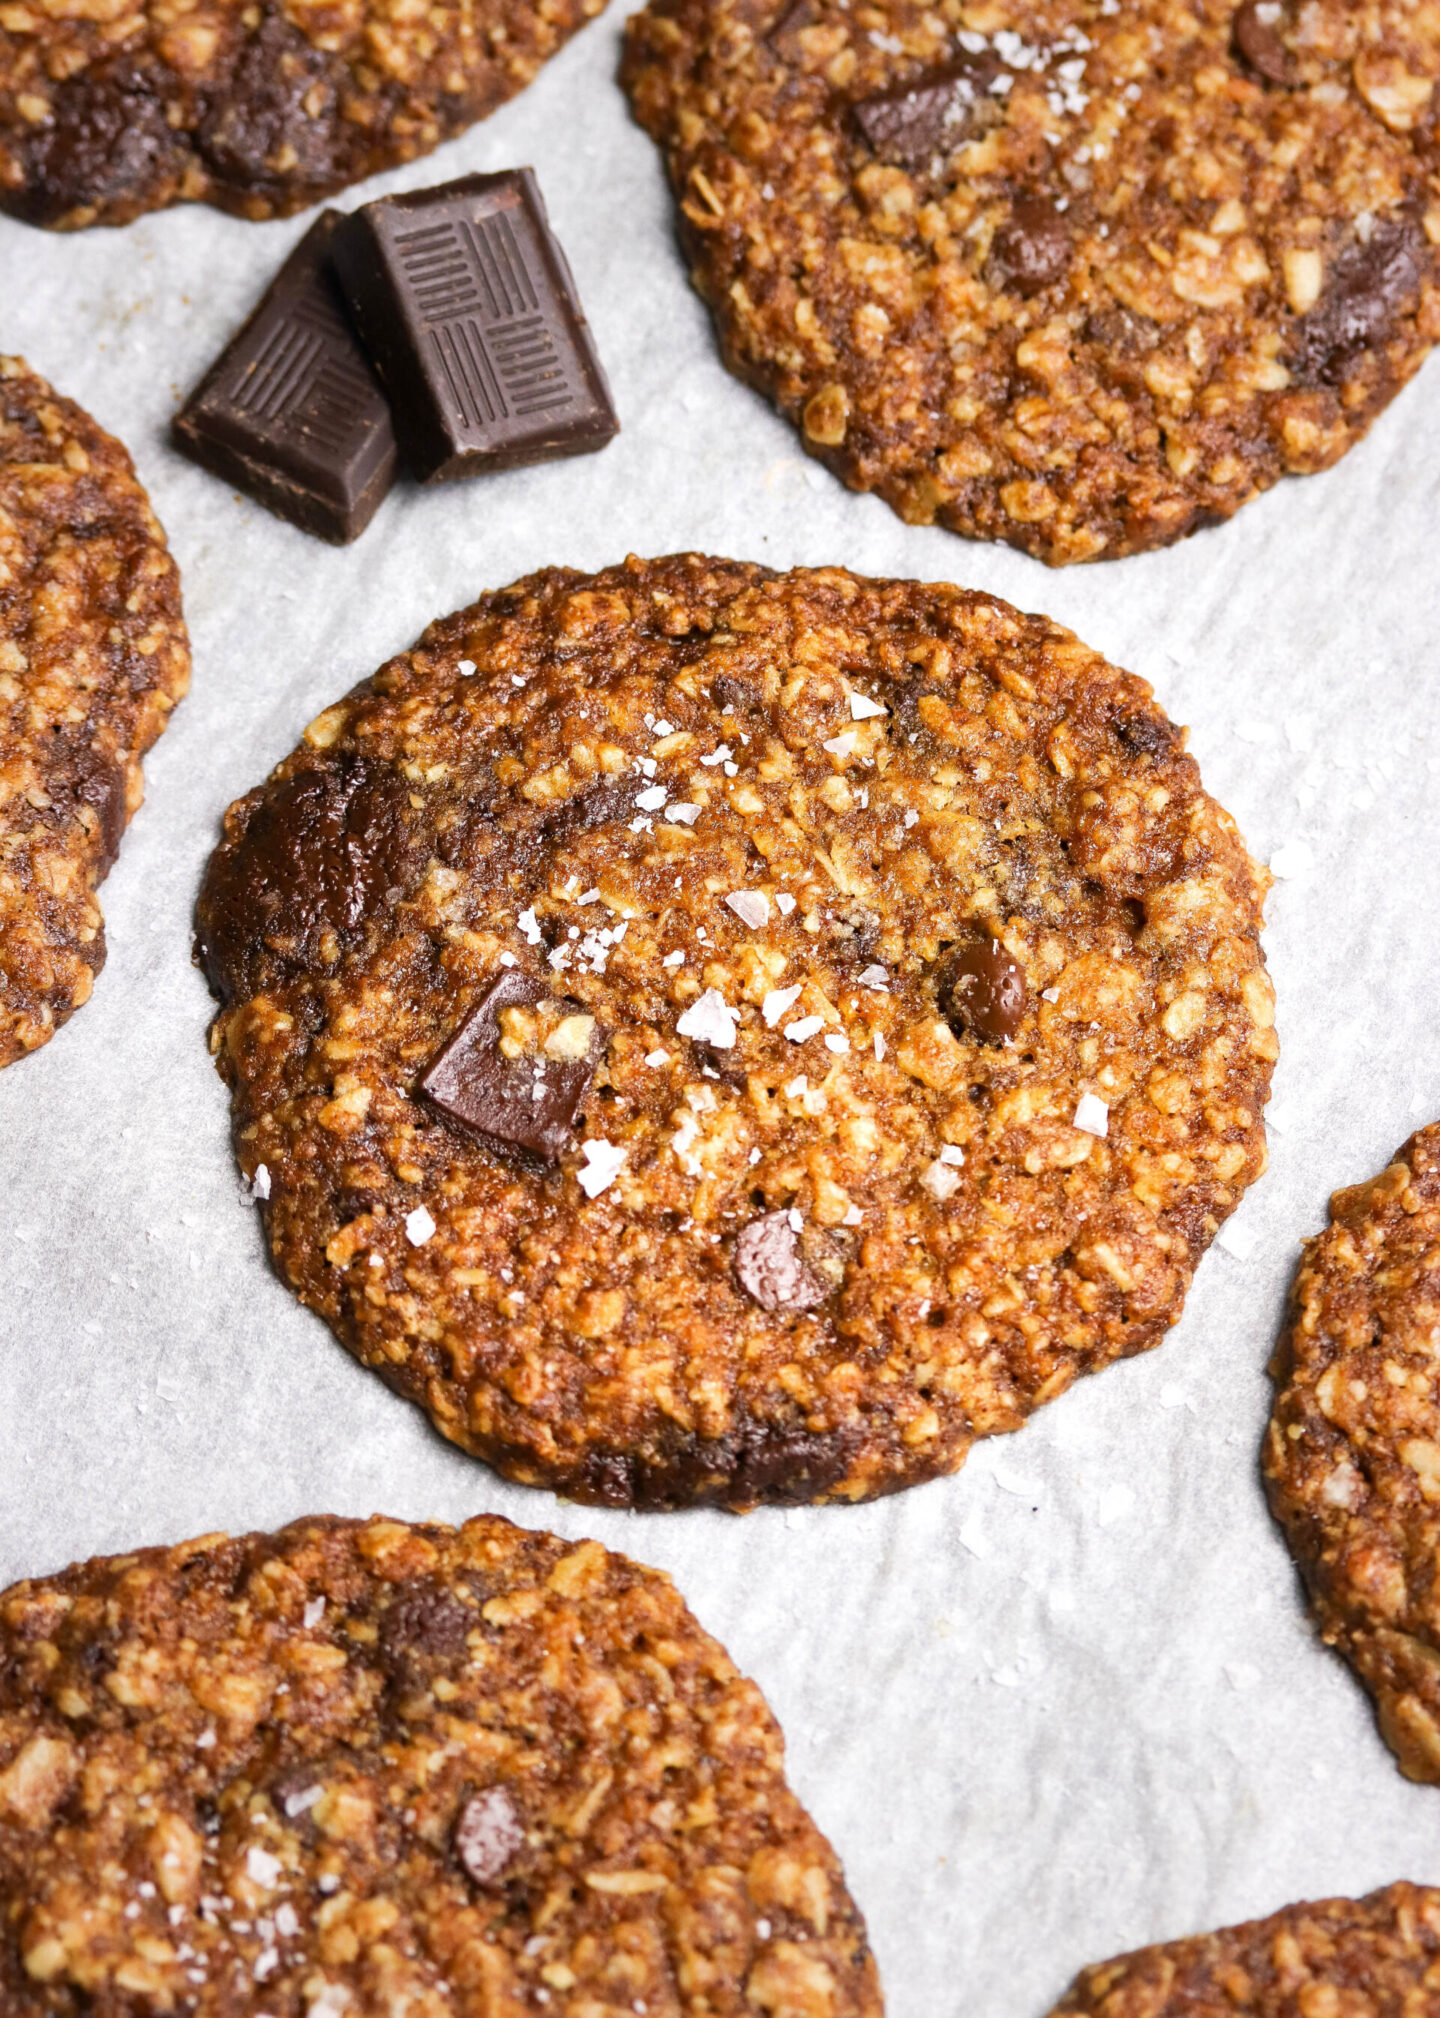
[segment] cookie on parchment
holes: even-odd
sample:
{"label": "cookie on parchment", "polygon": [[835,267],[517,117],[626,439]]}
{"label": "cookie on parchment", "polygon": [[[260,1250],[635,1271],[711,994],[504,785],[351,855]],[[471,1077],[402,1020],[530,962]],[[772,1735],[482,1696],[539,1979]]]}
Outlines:
{"label": "cookie on parchment", "polygon": [[573,1544],[484,1516],[459,1529],[317,1518],[233,1540],[221,1535],[89,1562],[0,1592],[0,2005],[10,2018],[47,2018],[64,2011],[191,2012],[196,2018],[413,2013],[416,2018],[583,2018],[703,2010],[768,2017],[880,2018],[881,1998],[864,1930],[835,1856],[785,1784],[782,1737],[760,1694],[692,1618],[667,1577],[589,1542]]}
{"label": "cookie on parchment", "polygon": [[1416,2018],[1434,2011],[1440,1991],[1440,1891],[1401,1881],[1359,1900],[1338,1898],[1289,1906],[1262,1920],[1149,1947],[1083,1970],[1050,2018],[1293,2018],[1323,2013],[1369,2018]]}
{"label": "cookie on parchment", "polygon": [[141,757],[164,728],[170,710],[189,685],[189,654],[177,569],[125,448],[17,358],[0,356],[0,1068],[41,1046],[87,1000],[105,957],[104,923],[95,891],[116,857],[124,829],[142,797]]}
{"label": "cookie on parchment", "polygon": [[878,491],[906,520],[1011,543],[1053,564],[1136,553],[1223,518],[1284,475],[1326,468],[1359,439],[1440,335],[1440,190],[1435,182],[1440,11],[1398,0],[1358,8],[1345,0],[1224,0],[1187,10],[1159,0],[990,0],[935,9],[910,0],[656,0],[630,20],[624,76],[638,117],[666,152],[693,279],[715,313],[725,360],[801,427],[803,443],[854,489]]}
{"label": "cookie on parchment", "polygon": [[0,208],[34,224],[64,229],[120,224],[179,201],[202,201],[252,220],[290,215],[359,180],[430,152],[521,91],[573,33],[601,10],[605,0],[497,0],[404,7],[372,0],[341,8],[263,0],[199,0],[194,6],[143,0],[130,12],[107,4],[63,6],[25,2],[0,9]]}
{"label": "cookie on parchment", "polygon": [[1380,1729],[1407,1778],[1440,1783],[1440,1427],[1440,1123],[1415,1133],[1379,1177],[1334,1193],[1329,1228],[1306,1244],[1285,1334],[1271,1370],[1277,1390],[1263,1460],[1270,1501],[1304,1577],[1322,1637],[1349,1661],[1375,1699]]}
{"label": "cookie on parchment", "polygon": [[1078,1375],[1155,1344],[1178,1315],[1199,1256],[1265,1162],[1261,1115],[1277,1045],[1258,935],[1265,882],[1147,688],[1055,625],[976,592],[820,570],[786,573],[693,555],[532,576],[449,617],[318,720],[268,782],[231,808],[198,905],[198,941],[222,1008],[213,1033],[244,1173],[257,1181],[278,1271],[362,1361],[429,1412],[444,1434],[515,1478],[617,1506],[863,1499],[955,1469],[975,1437],[1013,1428]]}

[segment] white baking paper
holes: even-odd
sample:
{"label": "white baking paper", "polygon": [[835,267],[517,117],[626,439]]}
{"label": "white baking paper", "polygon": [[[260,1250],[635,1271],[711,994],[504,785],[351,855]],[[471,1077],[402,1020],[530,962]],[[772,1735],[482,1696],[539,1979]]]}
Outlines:
{"label": "white baking paper", "polygon": [[[1022,556],[903,524],[804,459],[790,430],[723,369],[676,250],[660,162],[617,90],[618,0],[516,102],[435,157],[366,186],[366,196],[502,166],[534,165],[610,373],[625,432],[604,454],[425,493],[397,488],[360,544],[336,552],[279,523],[168,447],[169,416],[255,300],[306,220],[255,226],[195,208],[64,238],[0,220],[0,349],[17,350],[129,444],[180,562],[196,661],[193,691],[147,764],[147,798],[104,891],[111,956],[90,1003],[46,1050],[0,1075],[0,1583],[101,1551],[329,1511],[457,1520],[483,1509],[602,1541],[672,1571],[701,1619],[760,1682],[785,1726],[794,1785],[838,1847],[873,1936],[893,2018],[1041,2018],[1079,1966],[1122,1949],[1267,1912],[1292,1899],[1440,1877],[1440,1794],[1402,1781],[1347,1670],[1318,1646],[1257,1480],[1270,1354],[1300,1239],[1321,1225],[1328,1191],[1379,1170],[1413,1127],[1440,1114],[1436,932],[1440,909],[1440,574],[1436,562],[1440,366],[1431,366],[1335,471],[1284,485],[1224,527],[1160,555],[1053,574]],[[1050,613],[1154,685],[1256,853],[1279,873],[1266,943],[1281,1010],[1271,1167],[1202,1267],[1184,1320],[1154,1354],[1088,1381],[945,1481],[863,1509],[624,1517],[502,1485],[361,1370],[271,1274],[228,1147],[226,1097],[205,1050],[210,1002],[190,958],[191,904],[224,807],[285,755],[312,716],[442,613],[541,564],[598,565],[688,547],[765,561],[954,580]]]}

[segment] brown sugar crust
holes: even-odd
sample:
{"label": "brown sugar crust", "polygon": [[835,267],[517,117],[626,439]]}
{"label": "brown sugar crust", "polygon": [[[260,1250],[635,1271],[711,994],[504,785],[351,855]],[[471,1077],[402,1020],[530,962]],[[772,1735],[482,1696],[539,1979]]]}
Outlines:
{"label": "brown sugar crust", "polygon": [[10,2018],[191,2012],[195,2018],[410,2013],[416,2018],[575,2018],[702,2011],[771,2018],[880,2018],[881,2000],[863,1926],[834,1855],[784,1781],[782,1736],[760,1694],[692,1618],[667,1577],[602,1549],[480,1517],[459,1528],[304,1519],[272,1535],[220,1536],[93,1561],[0,1592],[0,2009]]}
{"label": "brown sugar crust", "polygon": [[[1435,78],[1440,74],[1440,6],[1433,0],[1309,0],[1302,6],[1130,0],[656,0],[630,20],[624,76],[638,118],[666,152],[693,279],[716,316],[725,361],[800,427],[803,444],[855,490],[877,491],[906,520],[1011,543],[1055,565],[1162,546],[1230,513],[1281,477],[1334,464],[1416,369],[1440,329]],[[882,121],[866,103],[910,84],[921,92],[898,138],[893,98]]]}
{"label": "brown sugar crust", "polygon": [[1306,1244],[1287,1328],[1271,1369],[1277,1390],[1263,1461],[1270,1500],[1301,1570],[1323,1638],[1349,1661],[1375,1699],[1381,1732],[1408,1778],[1440,1784],[1440,1383],[1435,1362],[1440,1329],[1440,1123],[1417,1131],[1378,1178],[1334,1193],[1329,1228]]}
{"label": "brown sugar crust", "polygon": [[189,680],[189,653],[176,566],[125,449],[17,358],[0,356],[0,1068],[42,1045],[89,995],[105,957],[103,919],[95,891],[115,859],[125,826],[142,799],[141,757],[159,735]]}
{"label": "brown sugar crust", "polygon": [[5,0],[0,6],[0,207],[29,222],[62,229],[121,224],[179,201],[202,201],[255,221],[293,214],[354,182],[434,150],[522,90],[575,31],[600,12],[605,0],[438,0],[430,6],[367,0],[156,0]]}
{"label": "brown sugar crust", "polygon": [[[245,1174],[266,1166],[268,1235],[280,1273],[362,1361],[429,1411],[443,1433],[516,1479],[618,1506],[864,1499],[956,1468],[974,1437],[1013,1429],[1078,1375],[1153,1345],[1176,1318],[1200,1254],[1265,1162],[1261,1114],[1277,1045],[1258,935],[1265,882],[1144,683],[1111,667],[1061,627],[975,592],[819,570],[787,574],[691,555],[532,576],[445,619],[317,722],[267,783],[231,808],[198,905],[201,951],[223,1007],[212,1032]],[[507,967],[540,980],[541,1007],[511,1015],[517,1057],[596,1057],[558,1162],[510,1153],[417,1095],[417,1082]],[[1022,972],[1026,1000],[1009,1043],[975,1035],[960,957],[994,939]],[[1083,1097],[1106,1138],[1073,1125]]]}
{"label": "brown sugar crust", "polygon": [[1342,2013],[1351,2018],[1426,2018],[1440,2006],[1440,1891],[1400,1881],[1361,1900],[1337,1899],[1292,1905],[1264,1919],[1204,1935],[1153,1946],[1083,1970],[1050,2018],[1233,2018],[1238,2011],[1254,2018],[1296,2018],[1296,2014]]}

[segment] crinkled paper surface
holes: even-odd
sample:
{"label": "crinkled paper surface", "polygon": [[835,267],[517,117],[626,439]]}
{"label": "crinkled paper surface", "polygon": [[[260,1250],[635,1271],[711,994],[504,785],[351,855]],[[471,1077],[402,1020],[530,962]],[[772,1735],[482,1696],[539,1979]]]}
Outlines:
{"label": "crinkled paper surface", "polygon": [[[615,86],[620,0],[517,101],[430,160],[366,186],[364,196],[521,163],[535,166],[611,377],[625,432],[604,454],[425,493],[398,487],[358,545],[336,552],[275,521],[168,447],[169,416],[252,304],[307,220],[254,226],[194,208],[67,239],[0,220],[0,337],[129,444],[180,561],[195,655],[194,689],[147,765],[147,798],[103,893],[111,952],[92,1000],[46,1050],[0,1075],[0,1584],[91,1553],[328,1512],[458,1520],[483,1509],[601,1541],[671,1570],[702,1620],[760,1682],[786,1728],[793,1782],[838,1847],[872,1931],[893,2018],[1041,2018],[1078,1966],[1123,1948],[1268,1912],[1291,1899],[1440,1877],[1440,1792],[1403,1783],[1348,1672],[1317,1645],[1257,1478],[1270,1355],[1301,1238],[1321,1226],[1328,1192],[1378,1171],[1413,1127],[1440,1114],[1435,941],[1440,908],[1440,570],[1436,564],[1440,366],[1432,365],[1336,471],[1288,485],[1169,553],[1054,574],[1017,554],[906,526],[804,459],[790,430],[723,369],[675,248],[661,166]],[[311,717],[442,613],[545,563],[587,567],[680,548],[962,582],[1051,614],[1152,683],[1258,856],[1284,871],[1268,906],[1282,1050],[1272,1110],[1272,1165],[1201,1269],[1184,1320],[1155,1353],[1084,1382],[1014,1436],[981,1447],[959,1476],[860,1510],[628,1516],[581,1509],[499,1483],[357,1366],[272,1276],[230,1155],[225,1093],[206,1052],[209,997],[190,956],[191,904],[224,807],[288,752]]]}

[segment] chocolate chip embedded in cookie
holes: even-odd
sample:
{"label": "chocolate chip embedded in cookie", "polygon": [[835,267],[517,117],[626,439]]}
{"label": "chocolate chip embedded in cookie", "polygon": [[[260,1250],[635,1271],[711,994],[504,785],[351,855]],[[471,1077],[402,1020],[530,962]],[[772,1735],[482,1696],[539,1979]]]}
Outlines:
{"label": "chocolate chip embedded in cookie", "polygon": [[189,683],[189,653],[176,567],[125,448],[18,359],[0,356],[0,1068],[38,1048],[88,999],[105,957],[104,923],[95,892],[116,858],[125,827],[141,798],[141,760]]}
{"label": "chocolate chip embedded in cookie", "polygon": [[582,575],[554,569],[480,598],[321,716],[270,780],[231,809],[198,906],[200,949],[222,1006],[214,1034],[243,1168],[268,1173],[267,1230],[279,1272],[361,1360],[427,1410],[445,1434],[514,1478],[610,1505],[864,1499],[955,1468],[975,1437],[1013,1428],[1077,1376],[1156,1343],[1177,1315],[1203,1249],[1264,1163],[1261,1111],[1277,1046],[1259,936],[1264,881],[1147,689],[1052,624],[960,589],[678,557]]}
{"label": "chocolate chip embedded in cookie", "polygon": [[[481,1517],[455,1528],[317,1518],[233,1540],[221,1535],[89,1562],[0,1591],[0,2003],[9,2018],[45,2018],[64,2009],[194,2013],[196,2018],[412,2011],[433,2018],[553,2011],[662,2014],[698,2007],[675,1986],[703,1984],[711,2011],[881,2018],[876,1968],[837,1859],[784,1781],[782,1736],[760,1694],[689,1614],[667,1577],[607,1551]],[[409,1649],[402,1669],[387,1657],[397,1636]]]}
{"label": "chocolate chip embedded in cookie", "polygon": [[1152,1946],[1083,1970],[1050,2016],[1053,2018],[1234,2018],[1237,2010],[1255,2018],[1292,2018],[1292,2013],[1343,2012],[1392,2015],[1430,2010],[1440,1958],[1440,1891],[1401,1881],[1359,1900],[1337,1898],[1289,1906],[1262,1920]]}
{"label": "chocolate chip embedded in cookie", "polygon": [[369,175],[429,152],[520,92],[575,31],[600,12],[605,0],[495,0],[398,14],[385,0],[367,0],[346,9],[283,8],[274,0],[201,0],[201,5],[177,10],[164,0],[143,0],[122,18],[90,8],[7,7],[0,23],[0,208],[35,224],[70,229],[96,224],[117,225],[179,201],[203,201],[252,220],[287,216]]}
{"label": "chocolate chip embedded in cookie", "polygon": [[1286,1329],[1271,1369],[1277,1392],[1263,1460],[1270,1502],[1301,1570],[1323,1639],[1348,1660],[1376,1701],[1380,1730],[1407,1778],[1440,1784],[1440,1642],[1433,1595],[1440,1564],[1440,1384],[1433,1351],[1436,1314],[1440,1306],[1440,1123],[1415,1133],[1379,1177],[1334,1193],[1328,1228],[1306,1244]]}
{"label": "chocolate chip embedded in cookie", "polygon": [[1054,564],[1121,555],[1165,544],[1228,515],[1284,475],[1327,468],[1360,438],[1440,335],[1440,202],[1433,185],[1440,22],[1432,8],[1385,0],[1363,15],[1346,0],[1222,0],[1207,9],[1176,10],[1165,0],[1070,0],[946,14],[913,0],[882,0],[860,12],[837,0],[768,7],[753,0],[655,0],[629,20],[624,76],[637,116],[667,154],[690,271],[716,317],[724,360],[796,423],[806,447],[854,489],[879,492],[905,520],[1011,543]]}

